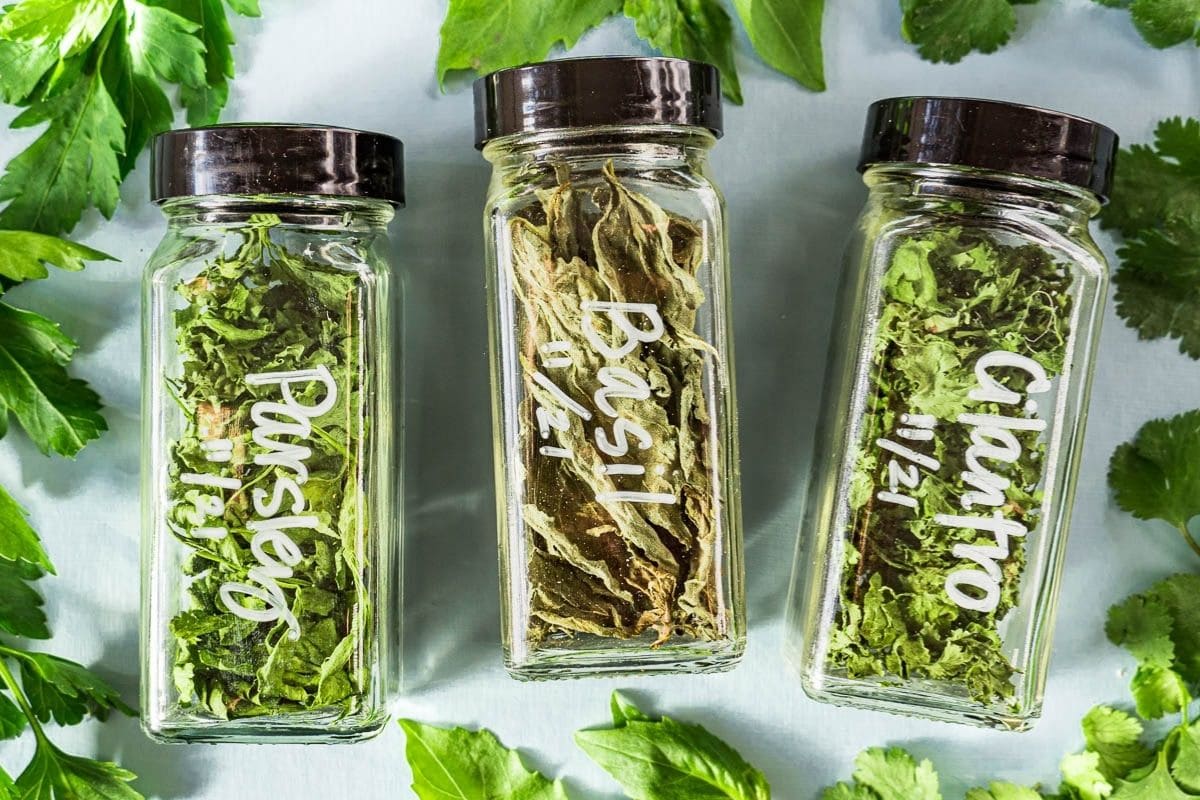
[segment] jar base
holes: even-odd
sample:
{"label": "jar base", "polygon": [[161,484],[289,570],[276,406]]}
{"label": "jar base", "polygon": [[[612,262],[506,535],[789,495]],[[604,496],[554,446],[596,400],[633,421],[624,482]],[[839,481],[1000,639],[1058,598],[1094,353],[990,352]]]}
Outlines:
{"label": "jar base", "polygon": [[818,682],[813,680],[811,675],[803,674],[802,686],[807,696],[818,702],[872,711],[878,711],[913,718],[919,718],[1012,732],[1030,731],[1041,715],[1041,703],[1036,703],[1022,712],[993,707],[987,707],[917,688],[883,684],[865,680],[852,680],[826,675]]}
{"label": "jar base", "polygon": [[560,648],[540,650],[519,662],[506,653],[506,669],[514,679],[522,681],[537,681],[594,677],[611,677],[679,674],[710,674],[730,671],[740,663],[745,651],[745,640],[700,645],[692,644],[641,652],[624,652],[614,649],[604,651]]}
{"label": "jar base", "polygon": [[147,736],[160,743],[169,744],[209,743],[304,744],[324,744],[353,743],[375,738],[385,727],[391,716],[385,713],[349,718],[315,714],[296,715],[296,719],[265,721],[261,718],[232,721],[182,715],[158,721],[142,718],[142,729]]}

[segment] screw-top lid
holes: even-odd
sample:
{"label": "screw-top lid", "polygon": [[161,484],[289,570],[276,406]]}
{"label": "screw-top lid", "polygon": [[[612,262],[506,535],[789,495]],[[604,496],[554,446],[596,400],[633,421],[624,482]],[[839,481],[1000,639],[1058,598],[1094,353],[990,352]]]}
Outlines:
{"label": "screw-top lid", "polygon": [[494,72],[474,82],[477,148],[494,139],[514,134],[526,134],[558,129],[616,125],[681,125],[708,128],[716,137],[722,135],[722,113],[719,72],[713,65],[680,59],[656,57],[603,57],[548,61]]}
{"label": "screw-top lid", "polygon": [[155,136],[152,158],[152,200],[158,202],[183,196],[280,194],[370,198],[404,205],[403,142],[384,134],[328,126],[280,124],[229,124],[170,131]]}
{"label": "screw-top lid", "polygon": [[859,170],[878,163],[899,162],[968,166],[1063,182],[1086,189],[1106,200],[1109,193],[1119,137],[1112,129],[1090,120],[1058,112],[1012,103],[977,99],[945,97],[905,97],[880,100],[871,105],[864,134]]}

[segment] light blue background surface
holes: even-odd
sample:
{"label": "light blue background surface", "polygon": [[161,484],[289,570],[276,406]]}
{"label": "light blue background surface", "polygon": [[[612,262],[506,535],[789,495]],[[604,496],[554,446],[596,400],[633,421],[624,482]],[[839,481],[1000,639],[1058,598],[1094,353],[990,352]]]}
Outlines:
{"label": "light blue background surface", "polygon": [[[441,96],[433,74],[443,0],[265,0],[262,21],[237,21],[239,70],[226,120],[329,122],[399,134],[408,147],[409,205],[395,224],[396,261],[408,276],[403,313],[407,352],[407,692],[397,712],[428,722],[488,726],[548,774],[566,776],[577,797],[618,798],[614,785],[571,744],[574,729],[606,722],[608,694],[620,686],[647,707],[708,725],[766,772],[779,800],[811,800],[822,786],[849,774],[854,753],[869,745],[895,742],[935,761],[954,800],[970,782],[987,778],[1056,781],[1058,759],[1079,744],[1078,721],[1093,703],[1125,699],[1128,663],[1101,633],[1107,605],[1173,571],[1200,567],[1176,534],[1159,524],[1137,522],[1111,506],[1104,479],[1107,456],[1146,419],[1200,405],[1200,365],[1181,356],[1171,342],[1143,343],[1109,311],[1102,342],[1044,720],[1029,734],[1005,734],[821,706],[806,699],[780,654],[781,619],[815,422],[840,249],[865,194],[853,166],[866,105],[894,94],[962,94],[1024,101],[1096,118],[1117,128],[1129,143],[1149,139],[1155,120],[1200,109],[1200,49],[1152,50],[1137,37],[1126,15],[1083,0],[1057,0],[1019,9],[1021,29],[1011,47],[952,66],[923,63],[901,40],[895,0],[834,0],[826,25],[829,92],[812,94],[762,66],[740,42],[746,106],[727,108],[727,135],[714,152],[714,171],[727,192],[732,238],[751,643],[745,664],[731,675],[525,685],[507,679],[500,663],[490,426],[479,215],[489,168],[472,148],[472,99],[460,84]],[[164,230],[160,213],[148,204],[144,155],[112,223],[89,213],[77,235],[122,260],[12,291],[10,301],[50,315],[83,344],[74,369],[104,396],[111,432],[71,462],[45,459],[17,432],[0,442],[0,482],[27,506],[60,572],[42,582],[56,636],[53,651],[92,664],[134,699],[137,684],[139,326],[139,270]],[[71,750],[118,760],[142,775],[137,787],[148,796],[227,800],[388,799],[411,796],[401,733],[393,726],[371,743],[342,747],[159,746],[144,738],[133,720],[59,731],[54,738]],[[623,20],[585,38],[577,54],[646,52]],[[0,764],[18,771],[31,750],[27,739],[0,747]],[[0,158],[7,160],[33,138],[34,131],[0,135]]]}

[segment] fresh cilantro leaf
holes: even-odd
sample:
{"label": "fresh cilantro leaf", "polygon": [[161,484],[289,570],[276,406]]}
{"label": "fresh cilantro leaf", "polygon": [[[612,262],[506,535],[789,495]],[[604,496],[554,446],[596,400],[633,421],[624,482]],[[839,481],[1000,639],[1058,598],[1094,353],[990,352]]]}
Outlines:
{"label": "fresh cilantro leaf", "polygon": [[439,83],[444,85],[446,75],[453,70],[472,70],[481,73],[541,60],[558,44],[570,49],[583,34],[620,10],[622,0],[451,0],[441,29],[437,66]]}
{"label": "fresh cilantro leaf", "polygon": [[1100,770],[1101,758],[1096,752],[1069,755],[1062,760],[1060,767],[1063,777],[1063,786],[1067,791],[1063,793],[1073,800],[1103,800],[1111,794],[1113,787]]}
{"label": "fresh cilantro leaf", "polygon": [[128,783],[136,778],[134,774],[110,762],[96,761],[67,754],[45,741],[41,741],[32,760],[15,784],[19,800],[145,800]]}
{"label": "fresh cilantro leaf", "polygon": [[24,0],[8,10],[0,20],[0,38],[32,44],[55,47],[63,58],[80,52],[93,42],[108,22],[117,0]]}
{"label": "fresh cilantro leaf", "polygon": [[[41,543],[37,534],[25,519],[25,513],[12,497],[0,486],[0,558],[12,562],[28,564],[45,571],[53,573],[53,566]],[[3,421],[0,421],[0,434],[3,434]]]}
{"label": "fresh cilantro leaf", "polygon": [[1158,719],[1165,715],[1179,712],[1185,703],[1185,694],[1181,677],[1174,670],[1150,666],[1140,666],[1131,681],[1131,689],[1139,715],[1147,719]]}
{"label": "fresh cilantro leaf", "polygon": [[576,732],[575,741],[588,755],[615,778],[632,800],[770,800],[770,790],[765,777],[747,762],[731,747],[699,725],[680,723],[667,717],[656,720],[650,719],[625,698],[614,700],[615,727],[609,729],[587,730]]}
{"label": "fresh cilantro leaf", "polygon": [[1122,603],[1110,608],[1106,625],[1106,632],[1110,641],[1129,650],[1132,655],[1145,665],[1167,669],[1171,668],[1174,662],[1174,644],[1171,638],[1172,620],[1169,612],[1164,606],[1151,598],[1141,595],[1134,595]]}
{"label": "fresh cilantro leaf", "polygon": [[1194,551],[1200,554],[1200,545],[1189,532],[1188,525],[1193,518],[1200,515],[1200,410],[1194,410],[1166,419],[1156,419],[1144,424],[1133,440],[1118,447],[1110,460],[1108,479],[1118,506],[1140,519],[1158,519],[1173,525],[1182,534]]}
{"label": "fresh cilantro leaf", "polygon": [[[6,740],[16,738],[24,731],[28,724],[28,720],[24,713],[8,695],[0,692],[0,739]],[[4,797],[3,790],[3,782],[0,778],[0,798]]]}
{"label": "fresh cilantro leaf", "polygon": [[1162,121],[1157,127],[1154,146],[1136,145],[1120,152],[1110,204],[1100,214],[1101,225],[1121,232],[1125,242],[1118,252],[1121,264],[1114,277],[1118,314],[1145,339],[1168,337],[1180,339],[1180,351],[1200,359],[1200,265],[1200,120],[1175,118]]}
{"label": "fresh cilantro leaf", "polygon": [[1111,796],[1111,800],[1188,800],[1194,796],[1186,793],[1178,786],[1172,777],[1166,759],[1166,750],[1161,750],[1155,769],[1137,780],[1121,781]]}
{"label": "fresh cilantro leaf", "polygon": [[420,800],[490,800],[495,797],[510,800],[566,800],[567,796],[561,781],[552,782],[539,773],[526,770],[517,751],[506,749],[489,730],[469,731],[462,728],[444,729],[405,719],[399,722],[407,737],[406,756],[414,777],[413,790]]}
{"label": "fresh cilantro leaf", "polygon": [[[89,441],[98,437],[108,427],[99,413],[99,397],[81,380],[71,378],[64,368],[77,346],[56,324],[41,316],[0,303],[0,418],[6,419],[9,412],[15,415],[35,444],[45,453],[53,452],[72,457]],[[0,434],[4,433],[4,424],[0,422]],[[34,561],[47,568],[46,563]]]}
{"label": "fresh cilantro leaf", "polygon": [[62,93],[36,102],[13,121],[13,127],[21,128],[50,123],[33,144],[10,161],[0,182],[0,200],[11,200],[0,214],[0,228],[28,230],[52,234],[71,230],[79,220],[84,209],[93,204],[107,217],[112,216],[119,198],[118,188],[121,176],[117,157],[124,149],[124,125],[120,114],[98,72],[84,77]]}
{"label": "fresh cilantro leaf", "polygon": [[1186,790],[1193,792],[1200,792],[1200,730],[1194,725],[1182,728],[1176,744],[1177,749],[1171,765],[1171,772],[1177,783]]}
{"label": "fresh cilantro leaf", "polygon": [[83,269],[85,261],[114,260],[112,257],[88,247],[53,236],[25,231],[0,230],[0,276],[15,281],[44,278],[48,275],[47,264],[55,265],[65,270],[75,271]]}
{"label": "fresh cilantro leaf", "polygon": [[1129,772],[1150,762],[1152,754],[1141,742],[1143,727],[1140,721],[1125,712],[1105,706],[1097,706],[1087,713],[1081,724],[1088,749],[1097,756],[1097,767],[1104,777],[1110,781],[1126,776]]}
{"label": "fresh cilantro leaf", "polygon": [[986,790],[978,788],[969,790],[965,800],[1043,800],[1041,793],[1033,789],[1006,782],[992,782]]}
{"label": "fresh cilantro leaf", "polygon": [[118,692],[97,675],[80,664],[48,654],[12,650],[11,654],[19,659],[23,689],[38,719],[44,723],[53,718],[60,725],[78,724],[86,715],[104,719],[114,709],[128,715],[135,715],[134,710],[124,703]]}
{"label": "fresh cilantro leaf", "polygon": [[41,577],[41,569],[25,563],[0,560],[0,629],[16,636],[38,639],[48,639],[50,635],[41,595],[27,582]]}
{"label": "fresh cilantro leaf", "polygon": [[1008,42],[1016,27],[1017,19],[1012,5],[1015,0],[900,0],[902,12],[902,33],[906,41],[916,45],[920,55],[928,61],[954,63],[961,60],[973,50],[983,53],[992,53]]}
{"label": "fresh cilantro leaf", "polygon": [[1147,594],[1168,610],[1172,619],[1172,636],[1175,654],[1174,669],[1190,684],[1200,683],[1200,575],[1190,574],[1180,574],[1160,582],[1151,588]]}
{"label": "fresh cilantro leaf", "polygon": [[823,92],[826,88],[822,42],[822,24],[826,0],[736,0],[735,6],[755,49],[766,63],[810,89]]}
{"label": "fresh cilantro leaf", "polygon": [[1167,48],[1194,39],[1200,45],[1200,0],[1135,0],[1129,6],[1134,25],[1145,40],[1155,48]]}
{"label": "fresh cilantro leaf", "polygon": [[691,59],[713,64],[720,70],[723,93],[735,104],[742,104],[742,95],[734,58],[732,21],[718,0],[624,0],[624,14],[634,21],[637,34],[652,46],[669,56]]}
{"label": "fresh cilantro leaf", "polygon": [[14,104],[24,103],[33,93],[46,74],[58,61],[58,54],[55,48],[44,45],[37,45],[0,39],[0,99],[7,103]]}
{"label": "fresh cilantro leaf", "polygon": [[924,760],[918,763],[908,752],[899,748],[873,748],[865,751],[856,758],[853,776],[857,783],[874,791],[881,800],[941,800],[938,776],[930,761]]}

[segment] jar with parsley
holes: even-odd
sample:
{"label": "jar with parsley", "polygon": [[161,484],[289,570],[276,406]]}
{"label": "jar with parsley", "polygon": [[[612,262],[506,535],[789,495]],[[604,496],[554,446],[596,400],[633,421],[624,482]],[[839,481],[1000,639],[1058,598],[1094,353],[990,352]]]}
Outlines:
{"label": "jar with parsley", "polygon": [[477,143],[493,168],[484,214],[489,292],[504,651],[509,674],[525,681],[619,673],[713,672],[732,668],[741,658],[746,638],[724,203],[709,170],[709,153],[723,131],[719,75],[713,66],[679,59],[610,57],[552,61],[497,72],[476,82]]}
{"label": "jar with parsley", "polygon": [[152,194],[168,219],[166,236],[150,260],[144,278],[143,443],[144,570],[142,644],[142,721],[151,737],[168,741],[332,742],[360,740],[380,731],[388,719],[387,698],[393,685],[397,547],[393,526],[390,282],[386,228],[403,199],[402,144],[390,136],[331,127],[282,125],[231,125],[167,132],[154,140]]}
{"label": "jar with parsley", "polygon": [[1078,117],[1015,104],[959,98],[918,97],[881,100],[870,108],[860,164],[870,194],[848,254],[816,448],[789,609],[787,648],[809,695],[822,701],[1010,730],[1026,730],[1041,713],[1071,504],[1107,278],[1105,262],[1088,229],[1109,190],[1118,137],[1106,127]]}

